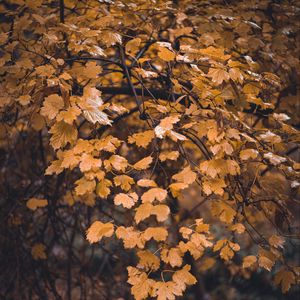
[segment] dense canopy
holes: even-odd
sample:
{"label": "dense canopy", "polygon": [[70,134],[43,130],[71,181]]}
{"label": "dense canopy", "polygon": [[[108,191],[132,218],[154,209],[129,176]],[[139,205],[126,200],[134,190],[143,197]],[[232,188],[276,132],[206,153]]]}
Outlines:
{"label": "dense canopy", "polygon": [[0,150],[1,156],[0,299],[148,299],[171,300],[181,296],[186,299],[294,299],[299,295],[300,183],[299,141],[300,109],[297,79],[299,75],[299,1],[278,1],[262,0],[234,1],[88,0],[5,0],[0,2]]}

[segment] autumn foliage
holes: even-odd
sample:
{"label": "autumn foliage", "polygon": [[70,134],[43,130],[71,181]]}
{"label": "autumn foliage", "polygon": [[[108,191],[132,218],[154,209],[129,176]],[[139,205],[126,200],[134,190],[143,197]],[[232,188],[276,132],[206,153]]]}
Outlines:
{"label": "autumn foliage", "polygon": [[279,1],[261,0],[235,1],[85,0],[46,1],[40,0],[5,0],[0,2],[0,96],[1,210],[0,299],[145,299],[172,300],[180,296],[185,299],[295,299],[299,292],[300,187],[299,136],[300,117],[297,78],[299,70],[299,29],[296,22],[300,8],[299,1]]}

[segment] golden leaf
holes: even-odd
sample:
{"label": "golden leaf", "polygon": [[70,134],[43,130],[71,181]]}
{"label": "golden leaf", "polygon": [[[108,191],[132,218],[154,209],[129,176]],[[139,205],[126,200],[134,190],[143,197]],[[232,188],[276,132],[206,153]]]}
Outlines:
{"label": "golden leaf", "polygon": [[134,217],[137,224],[141,222],[143,220],[149,217],[150,217],[152,210],[153,206],[152,204],[148,202],[149,203],[144,203],[139,206],[136,210],[135,217]]}
{"label": "golden leaf", "polygon": [[29,209],[34,211],[38,208],[42,207],[46,207],[48,205],[48,201],[46,199],[32,198],[27,201],[26,205]]}
{"label": "golden leaf", "polygon": [[133,227],[127,227],[121,226],[117,228],[116,233],[117,238],[122,239],[125,248],[129,248],[130,249],[136,247],[143,249],[145,244],[145,240],[142,233],[138,231],[135,231]]}
{"label": "golden leaf", "polygon": [[137,170],[141,170],[148,169],[153,160],[154,159],[150,156],[149,156],[147,157],[146,157],[139,161],[133,165],[133,168]]}
{"label": "golden leaf", "polygon": [[134,206],[138,199],[138,195],[134,192],[129,194],[121,193],[115,196],[114,201],[115,205],[124,205],[122,206],[129,209]]}
{"label": "golden leaf", "polygon": [[190,166],[187,166],[180,172],[172,176],[172,179],[177,180],[175,181],[181,182],[185,184],[191,184],[196,181],[197,175],[197,174],[190,169]]}
{"label": "golden leaf", "polygon": [[126,43],[125,50],[128,55],[129,53],[129,55],[134,57],[136,52],[137,52],[141,43],[141,39],[139,38],[135,38],[133,39],[132,39]]}
{"label": "golden leaf", "polygon": [[138,250],[137,255],[139,258],[139,265],[143,267],[147,271],[151,271],[149,270],[155,271],[159,269],[160,265],[160,261],[158,257],[147,250],[143,250],[145,251],[139,251]]}
{"label": "golden leaf", "polygon": [[248,268],[252,266],[252,265],[256,263],[257,259],[256,256],[250,255],[251,256],[247,256],[243,258],[243,268]]}
{"label": "golden leaf", "polygon": [[148,298],[149,294],[150,296],[152,295],[152,291],[155,281],[151,279],[148,278],[146,273],[145,272],[141,272],[137,269],[132,267],[127,267],[129,275],[128,283],[132,284],[131,292],[135,299],[136,300],[142,300]]}
{"label": "golden leaf", "polygon": [[77,196],[81,196],[85,194],[90,193],[94,191],[96,187],[96,183],[95,180],[88,180],[87,178],[83,177],[81,178],[75,182],[76,185],[75,192]]}
{"label": "golden leaf", "polygon": [[232,205],[228,202],[226,202],[219,200],[217,201],[213,201],[211,207],[211,209],[212,215],[217,216],[219,217],[221,221],[227,223],[227,224],[231,224],[233,221],[233,220],[237,213],[231,206]]}
{"label": "golden leaf", "polygon": [[103,102],[101,98],[101,92],[97,89],[93,87],[85,87],[84,90],[82,98],[78,103],[83,112],[84,115],[87,120],[94,124],[98,122],[99,124],[112,126],[111,125],[112,121],[109,119],[107,114],[102,111],[103,107],[102,108]]}
{"label": "golden leaf", "polygon": [[110,237],[113,235],[114,231],[114,225],[111,223],[103,223],[100,221],[96,221],[87,229],[86,234],[86,236],[87,240],[91,243],[96,243],[100,241],[103,237]]}
{"label": "golden leaf", "polygon": [[144,187],[156,187],[157,185],[153,180],[145,179],[140,179],[137,183],[139,186]]}
{"label": "golden leaf", "polygon": [[126,175],[119,175],[114,177],[114,182],[115,186],[119,186],[125,191],[129,191],[131,189],[131,185],[134,184],[134,179]]}
{"label": "golden leaf", "polygon": [[238,83],[242,84],[243,82],[244,77],[240,69],[238,68],[230,68],[229,73],[230,78],[234,81],[238,82]]}
{"label": "golden leaf", "polygon": [[220,69],[210,68],[208,73],[207,76],[212,78],[213,84],[214,82],[217,86],[218,85],[222,84],[223,81],[227,82],[230,78],[229,74],[225,71],[226,70]]}
{"label": "golden leaf", "polygon": [[272,247],[279,248],[283,248],[283,245],[285,241],[283,237],[277,235],[273,235],[269,238],[269,242]]}
{"label": "golden leaf", "polygon": [[180,119],[178,115],[174,115],[165,118],[161,120],[159,125],[155,127],[154,131],[156,136],[161,139],[165,136],[167,132],[171,130],[173,128],[173,124],[178,123]]}
{"label": "golden leaf", "polygon": [[182,190],[188,187],[188,184],[180,182],[176,182],[178,183],[173,183],[169,185],[169,188],[171,192],[173,197],[175,198],[179,196],[181,190]]}
{"label": "golden leaf", "polygon": [[158,57],[167,62],[172,61],[175,59],[175,53],[168,49],[164,47],[159,47]]}
{"label": "golden leaf", "polygon": [[83,153],[83,154],[81,157],[79,167],[82,172],[86,172],[91,170],[94,169],[100,168],[102,164],[102,162],[100,159],[96,158],[89,154]]}
{"label": "golden leaf", "polygon": [[96,64],[98,63],[94,61],[90,61],[88,62],[87,62],[84,68],[82,73],[85,77],[89,79],[93,79],[97,78],[100,73],[101,73],[102,69],[102,67]]}
{"label": "golden leaf", "polygon": [[72,124],[81,113],[81,110],[76,106],[72,106],[67,109],[68,110],[60,111],[60,112],[57,116],[57,121],[64,121],[65,123]]}
{"label": "golden leaf", "polygon": [[217,241],[213,249],[214,252],[218,251],[221,249],[220,253],[220,257],[224,260],[227,261],[231,259],[234,255],[234,252],[236,252],[240,250],[240,246],[236,243],[234,243],[226,239],[222,239],[222,240]]}
{"label": "golden leaf", "polygon": [[61,110],[64,106],[64,102],[62,98],[57,94],[53,94],[47,97],[46,97],[43,103],[43,107],[41,109],[41,115],[42,115],[49,118],[51,120],[53,120],[57,115],[60,109]]}
{"label": "golden leaf", "polygon": [[183,254],[179,248],[173,248],[169,249],[163,249],[161,252],[161,258],[164,262],[169,264],[173,267],[179,267],[182,265],[183,261],[182,257],[183,255]]}
{"label": "golden leaf", "polygon": [[166,151],[161,153],[160,152],[159,158],[162,162],[168,160],[177,160],[179,156],[179,152],[177,151],[172,151],[168,152]]}
{"label": "golden leaf", "polygon": [[155,136],[153,130],[149,130],[142,132],[133,134],[133,135],[128,137],[128,142],[131,144],[135,143],[136,145],[140,147],[147,148],[147,147]]}
{"label": "golden leaf", "polygon": [[34,260],[42,260],[47,259],[46,248],[46,246],[45,245],[41,243],[36,243],[31,249],[31,254]]}
{"label": "golden leaf", "polygon": [[240,152],[240,156],[241,160],[247,160],[251,158],[251,159],[255,159],[258,155],[258,151],[254,149],[245,149]]}
{"label": "golden leaf", "polygon": [[245,231],[245,227],[244,225],[240,223],[237,223],[232,225],[228,228],[232,231],[234,231],[238,233],[239,234],[244,233]]}
{"label": "golden leaf", "polygon": [[166,199],[167,195],[167,191],[161,188],[153,188],[149,190],[142,195],[141,199],[143,203],[149,202],[151,203],[156,200],[160,202],[161,202]]}
{"label": "golden leaf", "polygon": [[128,162],[124,157],[117,155],[112,155],[109,159],[104,162],[106,167],[107,165],[109,169],[110,166],[112,166],[115,170],[125,172],[127,165],[128,167]]}
{"label": "golden leaf", "polygon": [[157,300],[174,300],[175,298],[175,296],[180,296],[182,295],[182,291],[175,283],[171,281],[166,281],[168,282],[155,282],[154,287],[154,296],[157,296]]}
{"label": "golden leaf", "polygon": [[189,272],[191,270],[191,266],[189,265],[185,265],[182,269],[175,272],[172,277],[173,280],[179,288],[183,291],[185,290],[187,285],[194,285],[197,281],[195,277]]}
{"label": "golden leaf", "polygon": [[152,238],[157,241],[165,241],[168,235],[168,231],[164,228],[160,227],[148,227],[145,231],[143,235],[144,239],[147,241],[148,241]]}
{"label": "golden leaf", "polygon": [[227,186],[223,178],[216,178],[214,179],[205,179],[202,184],[203,186],[203,190],[206,195],[209,195],[213,193],[221,196],[224,194],[224,188]]}
{"label": "golden leaf", "polygon": [[170,213],[170,210],[168,206],[163,204],[159,204],[152,207],[151,215],[156,215],[156,217],[158,222],[162,222],[166,220],[167,220],[168,217]]}
{"label": "golden leaf", "polygon": [[65,121],[61,121],[54,124],[49,131],[52,135],[50,141],[50,143],[53,147],[55,149],[61,148],[65,146],[69,143],[72,144],[77,140],[77,136],[78,134],[77,129],[73,126],[64,122]]}
{"label": "golden leaf", "polygon": [[108,187],[112,186],[112,182],[111,181],[107,179],[103,179],[102,181],[101,179],[97,185],[96,192],[99,197],[102,198],[106,199],[107,197],[110,193],[110,188]]}
{"label": "golden leaf", "polygon": [[282,292],[284,293],[288,292],[291,287],[292,284],[296,284],[296,278],[295,274],[291,271],[283,269],[280,270],[280,271],[276,273],[274,280],[275,284],[280,285],[281,285]]}

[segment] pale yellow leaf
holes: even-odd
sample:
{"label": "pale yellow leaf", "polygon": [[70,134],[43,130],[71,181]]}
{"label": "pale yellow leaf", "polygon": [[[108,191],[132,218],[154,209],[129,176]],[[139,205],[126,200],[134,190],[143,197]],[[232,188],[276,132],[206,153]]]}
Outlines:
{"label": "pale yellow leaf", "polygon": [[87,229],[86,234],[86,236],[87,240],[91,243],[96,243],[100,241],[103,237],[110,237],[113,235],[114,231],[114,227],[112,223],[103,223],[100,221],[96,221]]}

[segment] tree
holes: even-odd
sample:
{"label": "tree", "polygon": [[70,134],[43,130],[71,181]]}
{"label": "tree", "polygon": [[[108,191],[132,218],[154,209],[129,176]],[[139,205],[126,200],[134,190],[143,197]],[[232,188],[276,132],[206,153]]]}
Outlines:
{"label": "tree", "polygon": [[[17,0],[1,2],[0,64],[1,68],[1,151],[2,155],[1,202],[1,242],[4,250],[1,255],[1,299],[115,299],[122,297],[169,299],[184,295],[205,300],[211,292],[205,283],[211,271],[221,276],[215,285],[224,285],[228,276],[242,280],[269,272],[285,294],[293,286],[290,296],[295,297],[300,276],[300,268],[297,264],[299,239],[299,131],[299,104],[297,100],[297,43],[299,39],[296,25],[298,1],[189,1],[132,0],[112,1],[66,1]],[[256,298],[264,295],[258,287],[254,294]],[[240,294],[238,283],[232,283]]]}

